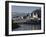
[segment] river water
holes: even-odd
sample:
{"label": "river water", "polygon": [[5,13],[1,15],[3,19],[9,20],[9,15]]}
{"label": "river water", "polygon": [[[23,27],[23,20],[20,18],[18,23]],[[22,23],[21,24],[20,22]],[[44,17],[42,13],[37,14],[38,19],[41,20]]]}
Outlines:
{"label": "river water", "polygon": [[19,27],[15,29],[12,30],[15,31],[19,31],[30,30],[40,30],[41,29],[41,25],[39,24],[17,24],[21,27]]}

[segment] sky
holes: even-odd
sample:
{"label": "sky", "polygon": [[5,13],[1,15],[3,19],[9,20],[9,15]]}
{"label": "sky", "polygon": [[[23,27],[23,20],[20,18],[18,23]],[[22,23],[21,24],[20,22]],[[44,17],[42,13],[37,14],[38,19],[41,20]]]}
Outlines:
{"label": "sky", "polygon": [[15,13],[13,12],[25,13],[32,13],[34,10],[39,9],[40,9],[40,7],[36,7],[30,6],[18,6],[12,5],[12,12]]}

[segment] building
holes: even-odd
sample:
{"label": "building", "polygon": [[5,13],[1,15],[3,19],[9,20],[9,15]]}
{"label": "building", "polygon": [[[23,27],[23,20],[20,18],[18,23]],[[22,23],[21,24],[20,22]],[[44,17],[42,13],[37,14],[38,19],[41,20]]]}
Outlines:
{"label": "building", "polygon": [[35,15],[33,12],[33,18],[38,18],[38,14],[36,13]]}
{"label": "building", "polygon": [[20,19],[23,19],[23,16],[20,16]]}
{"label": "building", "polygon": [[31,17],[36,18],[41,18],[41,9],[36,9],[38,10],[34,10],[31,14]]}

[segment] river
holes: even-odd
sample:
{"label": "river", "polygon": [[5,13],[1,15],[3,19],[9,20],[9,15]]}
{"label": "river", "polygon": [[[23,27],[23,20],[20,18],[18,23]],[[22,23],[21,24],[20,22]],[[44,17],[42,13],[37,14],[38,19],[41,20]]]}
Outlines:
{"label": "river", "polygon": [[17,24],[21,27],[19,27],[15,29],[12,30],[15,31],[19,31],[30,30],[40,30],[41,29],[41,25],[39,24]]}

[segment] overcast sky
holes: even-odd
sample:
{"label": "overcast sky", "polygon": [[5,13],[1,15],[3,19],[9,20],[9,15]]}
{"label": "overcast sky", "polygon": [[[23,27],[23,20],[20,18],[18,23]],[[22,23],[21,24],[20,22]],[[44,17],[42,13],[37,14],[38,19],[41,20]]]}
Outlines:
{"label": "overcast sky", "polygon": [[12,5],[12,12],[15,13],[13,12],[25,13],[30,13],[35,10],[38,9],[40,9],[40,7],[36,7],[28,6],[18,6]]}

